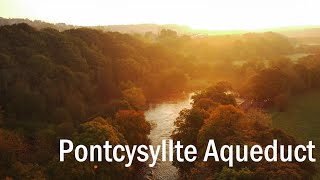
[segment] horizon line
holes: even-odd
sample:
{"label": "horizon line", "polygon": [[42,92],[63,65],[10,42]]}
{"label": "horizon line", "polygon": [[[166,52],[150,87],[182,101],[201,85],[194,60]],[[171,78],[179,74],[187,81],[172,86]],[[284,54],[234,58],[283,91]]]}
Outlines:
{"label": "horizon line", "polygon": [[167,26],[171,25],[188,28],[191,30],[196,31],[217,31],[221,32],[226,31],[233,31],[254,32],[268,31],[275,30],[285,30],[296,29],[294,30],[309,28],[320,28],[320,24],[314,25],[316,24],[302,25],[291,25],[277,26],[264,28],[250,29],[213,29],[199,28],[195,28],[189,25],[182,24],[166,23],[157,23],[151,22],[147,23],[140,23],[134,24],[136,23],[128,24],[107,24],[87,25],[83,25],[71,24],[63,22],[50,22],[45,20],[28,18],[24,17],[6,17],[0,16],[0,19],[15,20],[28,20],[34,22],[38,21],[55,25],[63,24],[67,26],[84,27],[98,27],[119,26],[127,26],[144,25],[148,25]]}

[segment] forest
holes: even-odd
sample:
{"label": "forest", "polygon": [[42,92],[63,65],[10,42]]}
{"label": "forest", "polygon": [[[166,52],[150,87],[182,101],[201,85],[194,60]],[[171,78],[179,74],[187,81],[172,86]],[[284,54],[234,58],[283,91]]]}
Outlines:
{"label": "forest", "polygon": [[[157,34],[150,32],[143,34],[127,34],[116,32],[107,32],[91,28],[77,28],[60,31],[54,28],[37,29],[25,23],[0,26],[0,179],[88,179],[94,177],[98,179],[141,179],[141,171],[146,165],[137,161],[129,168],[124,168],[124,163],[91,162],[77,163],[71,155],[63,162],[59,162],[59,138],[72,139],[75,144],[101,144],[107,140],[114,145],[119,144],[133,145],[150,144],[149,136],[152,126],[145,118],[144,112],[151,104],[167,100],[179,98],[190,92],[194,92],[192,108],[183,110],[175,122],[176,128],[171,137],[185,144],[193,144],[198,148],[201,157],[208,139],[215,139],[217,146],[225,144],[258,144],[264,146],[276,139],[284,144],[298,145],[300,140],[286,131],[273,125],[272,114],[284,113],[290,109],[291,99],[310,92],[319,92],[320,84],[320,46],[304,44],[296,39],[272,32],[211,36],[196,36],[180,34],[170,29],[163,29]],[[182,179],[310,179],[316,176],[319,169],[318,165],[306,162],[274,163],[257,163],[251,162],[235,164],[235,168],[228,168],[227,164],[222,163],[197,161],[193,163],[173,163],[178,169]],[[290,56],[304,54],[297,59]],[[243,103],[237,103],[237,99],[241,99]]]}

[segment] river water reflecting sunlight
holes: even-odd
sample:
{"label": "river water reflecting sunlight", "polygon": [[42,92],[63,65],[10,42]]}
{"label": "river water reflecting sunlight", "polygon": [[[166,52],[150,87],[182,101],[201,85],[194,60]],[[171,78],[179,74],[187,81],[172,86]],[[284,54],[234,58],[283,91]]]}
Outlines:
{"label": "river water reflecting sunlight", "polygon": [[[159,104],[151,106],[145,113],[146,120],[150,122],[152,127],[151,133],[150,133],[149,137],[153,146],[160,145],[162,140],[169,139],[172,133],[175,128],[174,123],[175,119],[179,116],[179,112],[183,109],[186,108],[190,109],[192,100],[191,99],[192,93],[185,98],[180,100],[170,102],[166,102]],[[150,177],[146,178],[153,179],[164,179],[168,180],[173,179],[178,179],[178,170],[171,164],[173,163],[168,161],[164,162],[158,159],[156,166],[152,168]]]}

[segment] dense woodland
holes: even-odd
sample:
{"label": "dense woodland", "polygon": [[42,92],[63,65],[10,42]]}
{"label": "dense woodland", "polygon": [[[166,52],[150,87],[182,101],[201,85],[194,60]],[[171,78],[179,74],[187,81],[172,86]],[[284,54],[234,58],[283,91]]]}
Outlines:
{"label": "dense woodland", "polygon": [[[285,111],[289,97],[320,87],[320,62],[317,48],[306,46],[295,47],[297,42],[275,33],[250,33],[242,35],[214,36],[197,37],[181,35],[174,31],[165,29],[158,34],[133,35],[82,28],[59,31],[52,28],[36,29],[26,24],[0,26],[0,178],[27,179],[74,179],[95,177],[99,179],[130,178],[139,178],[139,172],[143,165],[136,162],[131,168],[126,168],[120,163],[77,163],[72,157],[62,164],[58,159],[58,139],[69,138],[80,144],[100,144],[107,140],[115,144],[148,144],[151,126],[145,119],[143,112],[151,103],[180,96],[187,92],[201,90],[218,81],[223,81],[195,95],[192,109],[182,111],[180,116],[176,121],[177,128],[172,137],[176,140],[180,140],[185,144],[195,144],[200,150],[208,138],[214,138],[220,143],[244,143],[265,145],[275,138],[286,144],[297,144],[296,139],[280,130],[273,129],[269,117],[264,111],[270,109]],[[238,164],[235,169],[229,169],[223,164],[197,162],[193,164],[175,164],[182,173],[182,177],[226,179],[230,177],[258,178],[291,177],[295,179],[314,176],[316,170],[312,164],[287,163]],[[294,53],[313,53],[294,62],[286,56]],[[236,96],[246,100],[240,106],[235,101]]]}
{"label": "dense woodland", "polygon": [[[233,90],[229,83],[224,82],[220,82],[215,85],[197,94],[193,98],[194,102],[192,108],[181,111],[179,116],[175,122],[177,127],[172,136],[174,140],[179,140],[184,144],[192,144],[196,145],[199,152],[200,157],[203,157],[206,150],[207,143],[209,139],[214,139],[218,148],[225,144],[245,144],[250,146],[258,144],[264,147],[270,144],[273,139],[277,139],[282,144],[295,146],[299,144],[293,137],[281,130],[272,128],[272,121],[269,115],[264,112],[260,109],[252,108],[244,110],[237,106],[235,96],[224,92]],[[298,162],[283,163],[281,162],[271,162],[264,161],[260,163],[256,163],[251,161],[244,163],[236,163],[234,167],[228,168],[227,163],[220,162],[216,162],[212,159],[204,163],[201,159],[193,163],[184,163],[174,162],[174,165],[179,168],[183,178],[190,179],[309,179],[316,174],[316,170],[314,164],[307,162],[302,163]]]}

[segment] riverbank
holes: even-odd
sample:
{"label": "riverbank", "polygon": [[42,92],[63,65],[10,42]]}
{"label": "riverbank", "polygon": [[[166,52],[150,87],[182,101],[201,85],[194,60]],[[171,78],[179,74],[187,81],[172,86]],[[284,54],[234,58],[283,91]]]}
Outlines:
{"label": "riverbank", "polygon": [[[174,122],[179,115],[181,110],[187,108],[191,108],[191,101],[192,103],[191,97],[194,93],[185,94],[185,97],[183,98],[167,101],[161,103],[150,105],[149,109],[145,113],[146,120],[151,124],[152,128],[151,132],[149,136],[152,145],[156,146],[161,144],[162,140],[167,139],[171,139],[171,135],[175,127]],[[168,161],[164,162],[158,160],[156,166],[145,171],[145,179],[164,179],[173,180],[178,178],[178,170],[171,164],[173,163]]]}

